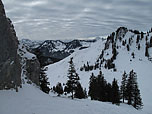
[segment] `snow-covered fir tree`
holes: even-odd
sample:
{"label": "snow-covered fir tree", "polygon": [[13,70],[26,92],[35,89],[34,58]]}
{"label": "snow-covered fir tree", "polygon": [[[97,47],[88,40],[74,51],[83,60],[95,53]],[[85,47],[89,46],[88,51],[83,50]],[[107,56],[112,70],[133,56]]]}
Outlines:
{"label": "snow-covered fir tree", "polygon": [[95,78],[94,73],[92,73],[90,77],[89,87],[89,91],[88,94],[91,98],[91,100],[96,100],[96,76]]}
{"label": "snow-covered fir tree", "polygon": [[72,100],[74,97],[74,93],[77,87],[77,83],[78,84],[80,79],[77,73],[76,72],[73,61],[73,58],[71,58],[69,62],[68,77],[67,75],[68,79],[66,85],[67,90],[72,94]]}
{"label": "snow-covered fir tree", "polygon": [[81,99],[86,97],[86,96],[84,92],[85,92],[82,87],[80,83],[78,81],[77,86],[77,88],[76,86],[74,97],[77,98]]}
{"label": "snow-covered fir tree", "polygon": [[122,76],[121,87],[120,86],[121,97],[123,101],[122,100],[123,104],[126,97],[126,93],[127,79],[127,75],[125,71],[124,72]]}
{"label": "snow-covered fir tree", "polygon": [[117,83],[117,79],[116,81],[115,77],[112,83],[112,103],[115,104],[119,104],[120,102],[120,96],[119,87]]}
{"label": "snow-covered fir tree", "polygon": [[97,90],[97,94],[98,100],[102,101],[106,101],[106,87],[107,83],[105,79],[104,78],[103,73],[102,75],[102,71],[100,71],[97,77],[97,87],[95,87],[99,90]]}
{"label": "snow-covered fir tree", "polygon": [[128,100],[128,104],[131,105],[132,105],[134,97],[134,86],[136,82],[137,77],[136,73],[132,70],[131,72],[130,70],[129,76],[127,81],[126,92],[127,98],[126,99]]}
{"label": "snow-covered fir tree", "polygon": [[50,90],[49,86],[47,86],[51,84],[48,82],[48,78],[45,72],[47,69],[46,67],[42,67],[41,66],[39,79],[40,83],[40,87],[42,91],[48,94]]}
{"label": "snow-covered fir tree", "polygon": [[140,91],[138,87],[138,84],[136,82],[134,90],[134,94],[133,107],[137,109],[141,109],[143,106],[142,99],[140,93]]}
{"label": "snow-covered fir tree", "polygon": [[56,86],[55,90],[58,94],[59,97],[62,93],[63,95],[63,88],[61,83],[58,83]]}
{"label": "snow-covered fir tree", "polygon": [[140,95],[140,91],[138,87],[137,79],[137,75],[133,70],[131,71],[130,71],[128,79],[126,88],[126,92],[127,96],[128,104],[131,105],[137,109],[143,108],[142,107],[143,105],[141,96]]}

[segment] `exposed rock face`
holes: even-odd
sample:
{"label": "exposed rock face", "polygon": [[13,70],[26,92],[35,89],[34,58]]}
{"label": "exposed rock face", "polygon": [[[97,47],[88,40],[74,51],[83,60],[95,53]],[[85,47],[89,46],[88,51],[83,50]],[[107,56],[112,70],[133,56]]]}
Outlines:
{"label": "exposed rock face", "polygon": [[0,89],[6,89],[15,88],[16,86],[20,86],[21,82],[21,66],[19,61],[19,57],[17,53],[18,46],[18,42],[15,31],[13,25],[12,25],[10,20],[6,17],[4,9],[4,7],[1,0],[0,1]]}
{"label": "exposed rock face", "polygon": [[27,50],[24,44],[20,43],[19,46],[18,54],[20,55],[20,61],[22,69],[22,74],[21,72],[23,79],[26,78],[27,78],[27,82],[31,83],[31,81],[37,85],[39,86],[39,82],[40,70],[40,64],[36,56],[28,51]]}
{"label": "exposed rock face", "polygon": [[36,56],[30,53],[26,50],[25,46],[21,45],[19,45],[19,42],[16,35],[13,24],[12,25],[11,20],[6,17],[4,7],[1,0],[0,1],[0,90],[3,89],[18,88],[16,87],[21,86],[22,82],[21,81],[21,76],[22,76],[28,79],[27,82],[32,82],[39,86],[40,65],[40,64]]}
{"label": "exposed rock face", "polygon": [[5,13],[4,6],[1,0],[0,1],[0,16],[3,15],[5,16]]}
{"label": "exposed rock face", "polygon": [[128,31],[128,29],[124,27],[119,27],[116,31],[116,39],[120,39],[125,36]]}
{"label": "exposed rock face", "polygon": [[38,60],[39,59],[34,59],[32,60],[27,60],[26,63],[26,68],[27,74],[26,74],[29,79],[34,83],[39,86],[40,82],[39,82],[40,68],[40,64]]}

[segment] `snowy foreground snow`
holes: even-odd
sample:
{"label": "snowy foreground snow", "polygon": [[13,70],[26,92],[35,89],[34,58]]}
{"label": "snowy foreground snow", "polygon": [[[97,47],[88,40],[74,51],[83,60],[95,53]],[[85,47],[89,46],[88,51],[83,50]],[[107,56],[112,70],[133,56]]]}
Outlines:
{"label": "snowy foreground snow", "polygon": [[122,104],[119,106],[113,105],[110,103],[105,103],[96,101],[92,101],[88,99],[83,100],[75,99],[73,100],[69,98],[56,97],[55,94],[53,97],[53,94],[48,95],[42,92],[37,88],[35,86],[29,85],[23,85],[23,88],[19,89],[19,92],[11,91],[13,90],[5,91],[7,90],[0,91],[0,114],[72,114],[70,113],[75,114],[147,114],[140,110],[140,111],[137,110],[130,106],[123,104]]}

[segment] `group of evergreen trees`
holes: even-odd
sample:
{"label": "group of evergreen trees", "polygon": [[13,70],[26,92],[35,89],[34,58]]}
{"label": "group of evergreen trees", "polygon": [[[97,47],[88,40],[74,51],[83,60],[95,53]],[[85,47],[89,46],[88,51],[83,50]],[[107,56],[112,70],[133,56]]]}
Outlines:
{"label": "group of evergreen trees", "polygon": [[61,95],[62,95],[64,91],[63,90],[62,84],[60,83],[59,83],[55,86],[57,87],[53,86],[53,91],[57,93],[59,97]]}
{"label": "group of evergreen trees", "polygon": [[112,102],[114,104],[119,104],[121,101],[122,98],[122,101],[124,104],[126,100],[127,102],[127,104],[132,106],[137,109],[141,109],[143,105],[142,100],[140,95],[140,91],[138,87],[137,79],[137,75],[133,70],[128,74],[127,75],[125,71],[122,76],[122,80],[120,90],[116,79],[113,80],[112,84],[108,83],[107,82],[104,78],[104,77],[101,71],[100,71],[98,76],[94,76],[94,75],[92,72],[90,79],[89,92],[88,94],[91,98],[91,100],[97,100],[105,102]]}
{"label": "group of evergreen trees", "polygon": [[120,102],[120,98],[119,87],[117,83],[117,79],[116,81],[115,77],[112,83],[112,85],[105,80],[103,75],[101,71],[100,71],[97,77],[92,73],[90,79],[89,91],[88,94],[91,98],[91,100],[97,100],[101,101],[106,102],[106,101],[111,102],[114,104],[119,104]]}
{"label": "group of evergreen trees", "polygon": [[127,102],[130,106],[131,105],[137,109],[143,108],[142,107],[143,105],[142,100],[140,95],[140,91],[138,87],[137,79],[137,75],[132,69],[129,74],[126,74],[125,70],[122,76],[121,89],[121,95],[122,101],[124,104],[125,100],[129,101]]}
{"label": "group of evergreen trees", "polygon": [[86,71],[91,71],[95,68],[94,67],[93,65],[89,65],[89,62],[87,60],[87,66],[85,63],[80,69],[82,72],[83,70]]}

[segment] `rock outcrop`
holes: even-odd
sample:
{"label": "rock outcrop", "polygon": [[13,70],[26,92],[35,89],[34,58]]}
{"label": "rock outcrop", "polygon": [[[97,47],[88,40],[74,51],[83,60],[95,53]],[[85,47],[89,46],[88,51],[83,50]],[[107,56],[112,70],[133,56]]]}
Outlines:
{"label": "rock outcrop", "polygon": [[40,71],[40,64],[38,60],[38,59],[35,58],[31,60],[27,60],[26,63],[26,68],[27,74],[26,75],[28,78],[30,80],[38,86],[40,85],[39,79]]}
{"label": "rock outcrop", "polygon": [[26,81],[28,83],[32,83],[32,82],[36,84],[38,87],[40,84],[39,85],[40,81],[39,83],[40,69],[40,64],[36,56],[36,55],[33,54],[28,51],[27,52],[26,46],[22,43],[20,41],[18,53],[20,57],[20,61],[22,69],[22,73],[21,73],[22,75],[20,76],[24,77],[21,79],[25,79],[23,78],[28,79],[23,81]]}
{"label": "rock outcrop", "polygon": [[27,78],[27,83],[29,82],[33,83],[32,82],[39,86],[40,67],[40,64],[36,56],[28,52],[25,47],[21,44],[19,44],[14,27],[10,19],[6,17],[6,16],[3,4],[1,0],[0,1],[0,90],[4,89],[8,89],[13,88],[17,89],[17,87],[22,85],[26,80]]}
{"label": "rock outcrop", "polygon": [[14,28],[10,20],[6,17],[4,7],[1,0],[0,1],[0,89],[6,89],[15,88],[21,84],[21,67],[18,54],[17,53],[18,46],[18,42]]}

